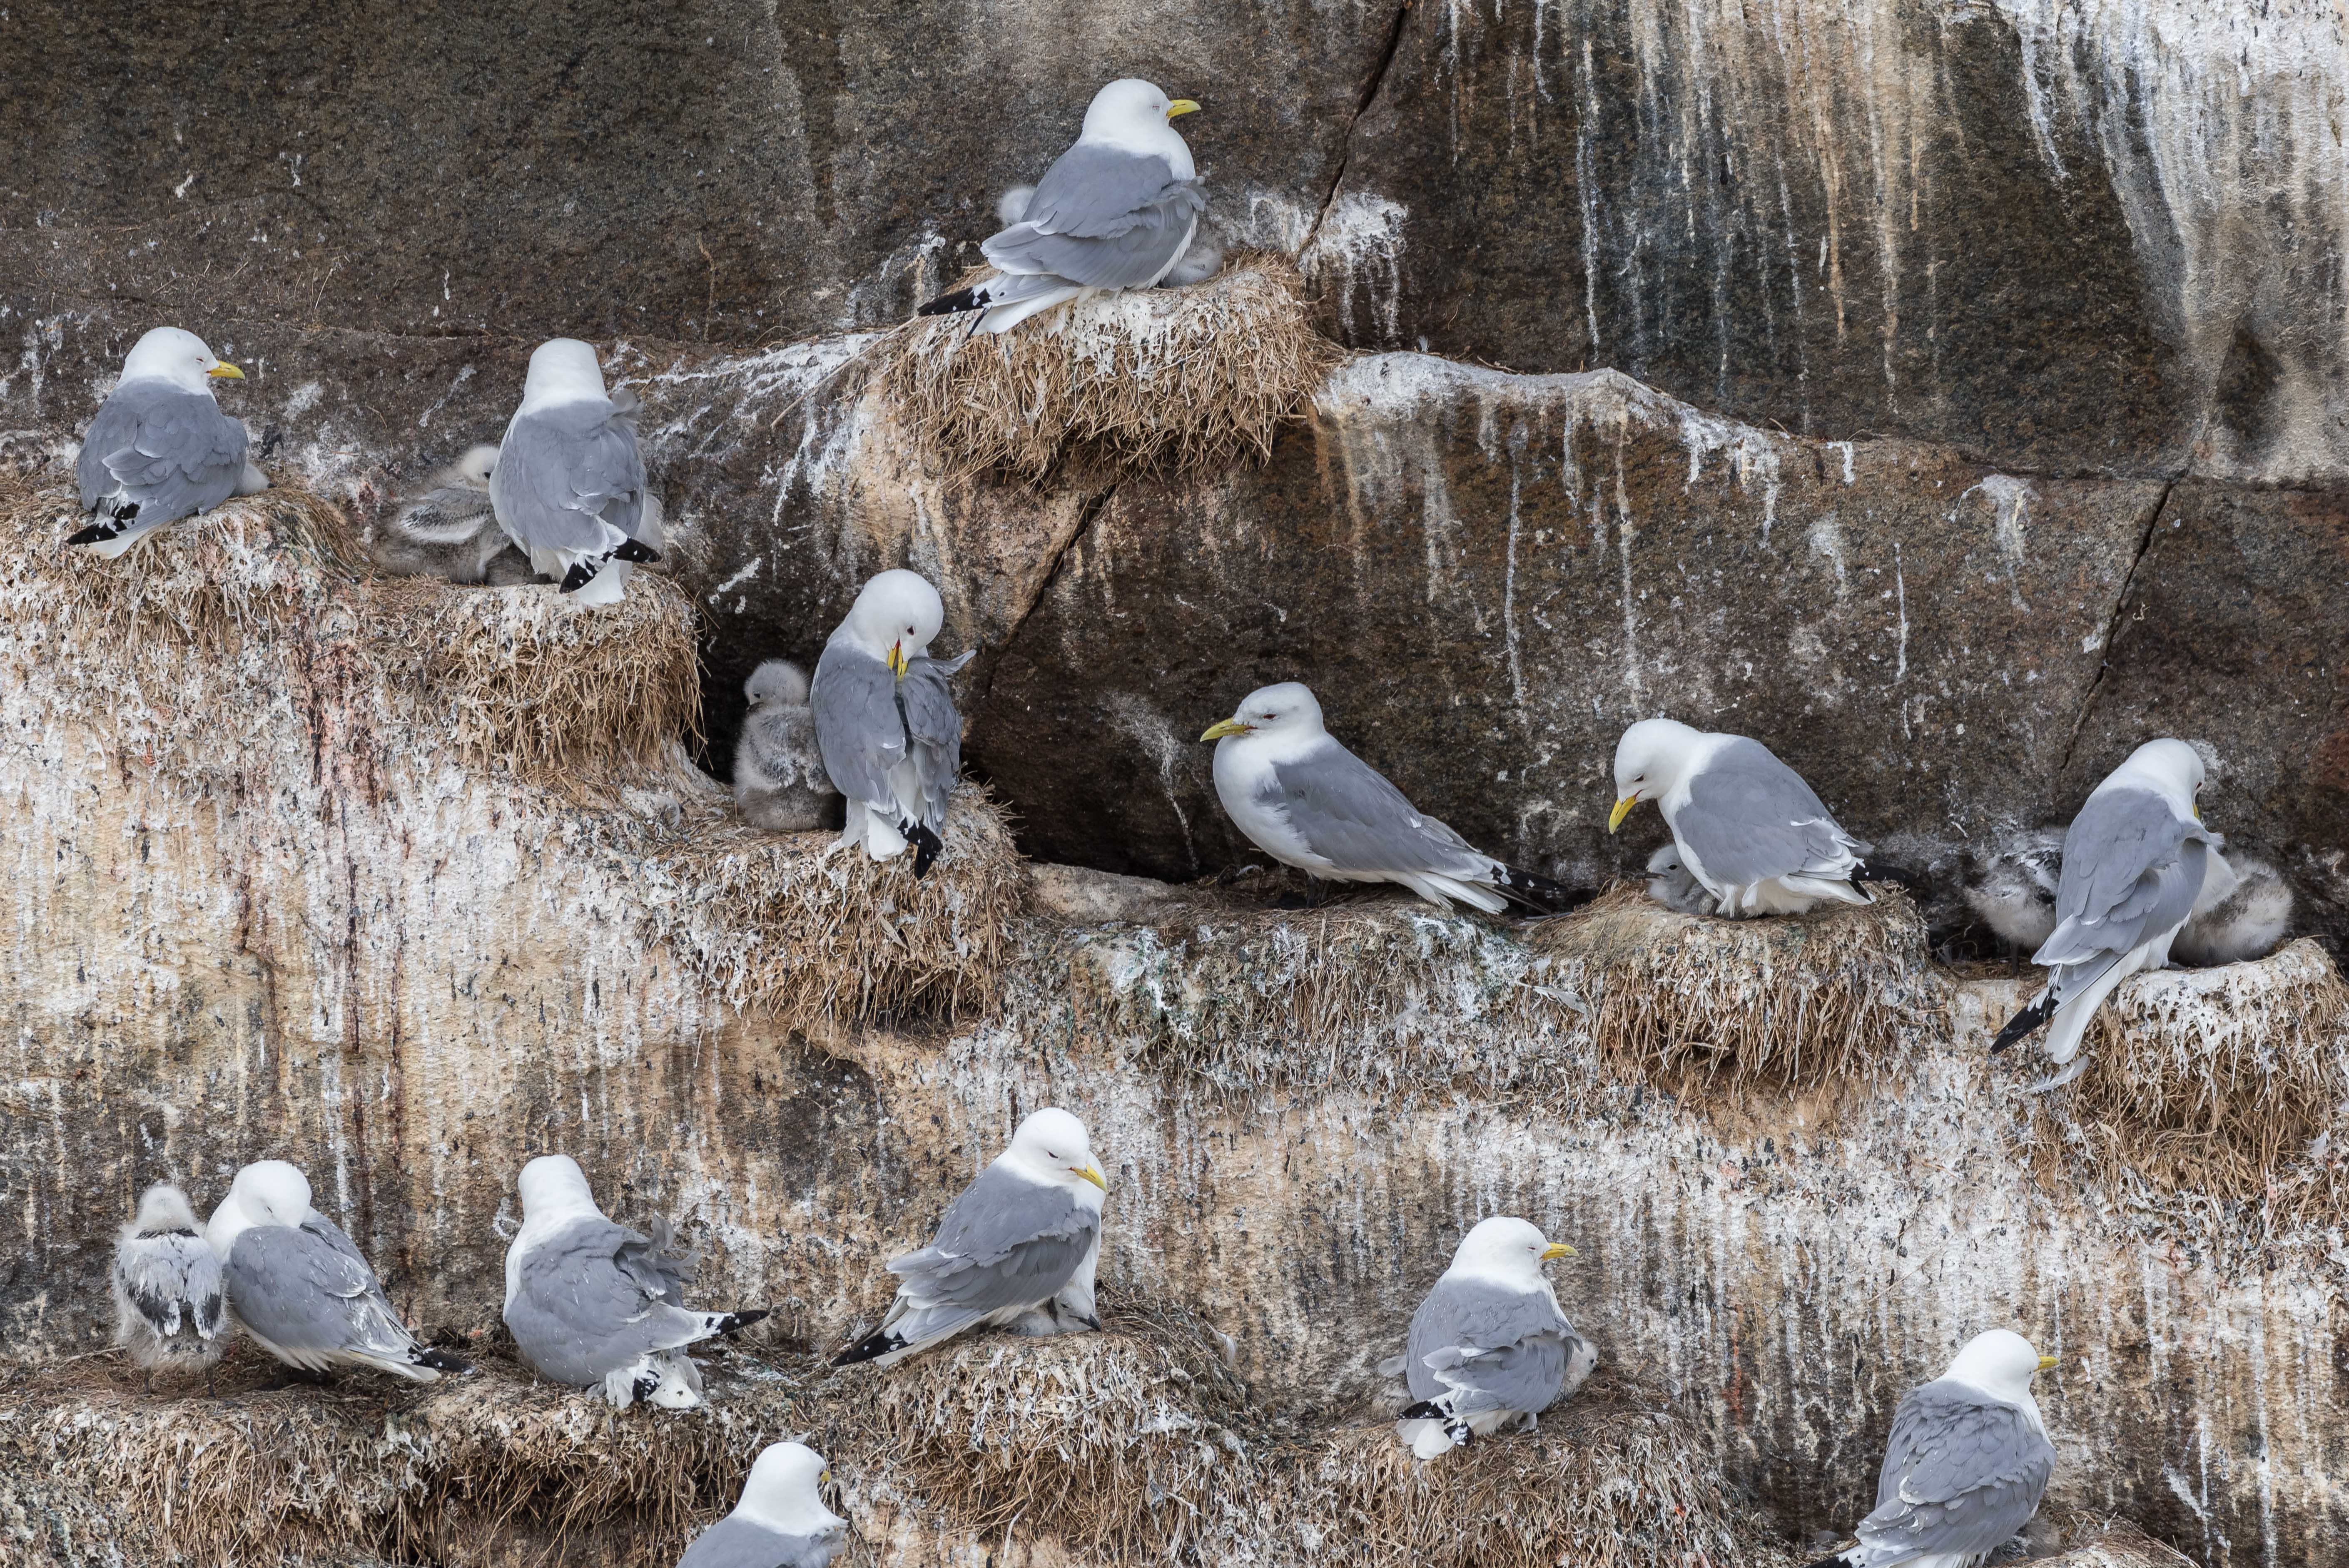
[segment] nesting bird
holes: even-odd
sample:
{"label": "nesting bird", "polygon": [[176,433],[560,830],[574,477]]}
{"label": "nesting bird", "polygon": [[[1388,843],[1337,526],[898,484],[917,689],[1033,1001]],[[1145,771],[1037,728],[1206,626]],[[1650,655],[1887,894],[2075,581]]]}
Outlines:
{"label": "nesting bird", "polygon": [[209,1387],[212,1370],[224,1355],[229,1339],[221,1261],[199,1232],[197,1220],[181,1189],[160,1182],[143,1192],[134,1218],[119,1231],[111,1278],[116,1315],[115,1341],[146,1374],[150,1385],[155,1371],[203,1371]]}
{"label": "nesting bird", "polygon": [[1714,912],[1713,902],[1682,862],[1677,844],[1668,843],[1658,848],[1645,864],[1647,893],[1651,900],[1677,913],[1707,916]]}
{"label": "nesting bird", "polygon": [[823,1457],[797,1441],[771,1444],[755,1459],[735,1509],[695,1540],[679,1560],[677,1568],[826,1568],[847,1546],[847,1521],[832,1512],[823,1501],[821,1488],[831,1477]]}
{"label": "nesting bird", "polygon": [[633,397],[618,401],[607,395],[593,346],[585,342],[559,337],[538,346],[531,356],[522,403],[510,423],[490,479],[495,520],[539,573],[589,604],[618,603],[635,563],[658,562],[663,542],[657,506],[648,504],[646,475],[632,419],[636,406]]}
{"label": "nesting bird", "polygon": [[948,682],[976,653],[972,649],[948,662],[930,658],[927,646],[943,626],[943,603],[934,586],[912,571],[884,571],[866,583],[819,658],[809,697],[825,775],[847,801],[841,846],[860,845],[873,861],[892,860],[915,844],[914,874],[924,875],[942,851],[947,799],[958,774],[961,720]]}
{"label": "nesting bird", "polygon": [[565,1155],[547,1155],[530,1161],[518,1180],[524,1221],[507,1251],[504,1319],[523,1359],[543,1377],[574,1387],[598,1390],[617,1409],[645,1400],[666,1408],[693,1408],[702,1404],[702,1382],[685,1347],[761,1321],[767,1311],[705,1312],[684,1307],[683,1293],[695,1280],[698,1257],[675,1247],[667,1222],[655,1220],[650,1236],[618,1225],[603,1215],[577,1163]]}
{"label": "nesting bird", "polygon": [[1472,1439],[1519,1423],[1531,1426],[1540,1413],[1578,1388],[1596,1366],[1596,1350],[1574,1332],[1541,1268],[1547,1260],[1576,1255],[1571,1246],[1547,1242],[1537,1228],[1522,1219],[1497,1216],[1481,1222],[1461,1241],[1451,1264],[1413,1315],[1401,1369],[1415,1401],[1396,1420],[1397,1436],[1422,1460],[1433,1459]]}
{"label": "nesting bird", "polygon": [[1554,912],[1573,900],[1572,892],[1552,881],[1477,851],[1444,823],[1420,812],[1397,788],[1328,733],[1319,702],[1302,683],[1288,682],[1261,688],[1244,698],[1232,717],[1207,727],[1200,740],[1216,742],[1212,771],[1218,797],[1235,825],[1265,853],[1317,879],[1357,882],[1393,882],[1444,910],[1458,903],[1499,913],[1512,900],[1540,912]]}
{"label": "nesting bird", "polygon": [[1857,879],[1870,846],[1843,830],[1805,780],[1758,742],[1734,735],[1701,732],[1673,720],[1658,718],[1630,725],[1619,740],[1614,765],[1618,796],[1608,823],[1611,833],[1643,799],[1655,801],[1671,830],[1680,861],[1725,916],[1806,913],[1822,902],[1873,903]]}
{"label": "nesting bird", "polygon": [[248,461],[249,434],[243,422],[220,411],[211,384],[216,378],[243,379],[240,368],[219,360],[200,338],[181,329],[162,326],[144,334],[126,356],[120,379],[84,434],[77,463],[80,507],[95,520],[68,537],[67,545],[89,545],[100,556],[116,559],[160,526],[266,488],[266,478]]}
{"label": "nesting bird", "polygon": [[[1210,279],[1221,271],[1225,258],[1222,247],[1213,240],[1195,231],[1186,250],[1161,279],[1159,286],[1187,287]],[[1009,188],[999,197],[995,209],[999,222],[1009,227],[1023,221],[1037,187],[1021,183]]]}
{"label": "nesting bird", "polygon": [[1081,1121],[1065,1110],[1045,1108],[1022,1119],[1007,1148],[949,1206],[930,1245],[891,1261],[886,1267],[903,1281],[880,1327],[835,1357],[833,1366],[870,1362],[885,1368],[969,1329],[1004,1325],[1036,1337],[1099,1328],[1094,1289],[1106,1185]]}
{"label": "nesting bird", "polygon": [[500,449],[480,443],[402,497],[376,552],[387,569],[404,574],[436,576],[453,583],[504,585],[535,580],[526,562],[497,521],[490,489]]}
{"label": "nesting bird", "polygon": [[2054,930],[2032,958],[2051,972],[2043,991],[1999,1031],[1991,1050],[2002,1051],[2053,1020],[2044,1051],[2062,1070],[2033,1087],[2048,1089],[2075,1079],[2087,1065],[2079,1049],[2096,1008],[2128,975],[2166,965],[2175,938],[2191,913],[2204,886],[2210,834],[2200,823],[2195,803],[2206,770],[2199,756],[2183,741],[2159,738],[2140,747],[2092,791],[2065,833]]}
{"label": "nesting bird", "polygon": [[799,831],[821,828],[831,801],[838,795],[826,773],[810,702],[808,676],[795,663],[777,659],[762,662],[744,684],[748,707],[737,742],[733,768],[733,788],[739,812],[755,826],[775,831]]}
{"label": "nesting bird", "polygon": [[2170,955],[2175,961],[2199,966],[2214,966],[2264,957],[2281,944],[2289,931],[2295,896],[2277,868],[2264,860],[2245,853],[2223,854],[2215,847],[2209,851],[2203,890],[2187,921],[2171,944]]}
{"label": "nesting bird", "polygon": [[2033,1376],[2055,1365],[2057,1357],[2041,1356],[2020,1336],[2003,1329],[1979,1334],[1960,1351],[1941,1377],[1910,1391],[1898,1406],[1879,1475],[1877,1506],[1858,1525],[1857,1545],[1811,1564],[1811,1568],[1959,1568],[1981,1562],[2018,1533],[2035,1513],[2051,1476],[2055,1454],[2031,1392]]}
{"label": "nesting bird", "polygon": [[1971,851],[1962,895],[1967,907],[2010,948],[2023,954],[2035,952],[2052,934],[2056,923],[2055,904],[2063,862],[2061,834],[2046,830],[2027,830],[2010,834],[1988,849]]}
{"label": "nesting bird", "polygon": [[[1079,139],[1056,160],[1019,209],[1019,216],[980,246],[994,275],[921,304],[921,315],[980,312],[974,330],[999,334],[1040,313],[1093,291],[1153,288],[1185,258],[1206,205],[1190,150],[1169,121],[1200,107],[1189,99],[1173,100],[1151,82],[1123,78],[1100,88],[1086,110]],[[1008,192],[999,210],[1009,214],[1012,194]]]}
{"label": "nesting bird", "polygon": [[313,1209],[311,1185],[299,1170],[282,1161],[264,1161],[243,1166],[208,1222],[205,1238],[222,1261],[229,1311],[239,1326],[269,1354],[287,1365],[314,1373],[342,1367],[367,1367],[421,1383],[472,1369],[461,1359],[422,1345],[402,1321],[364,1256],[338,1227]]}

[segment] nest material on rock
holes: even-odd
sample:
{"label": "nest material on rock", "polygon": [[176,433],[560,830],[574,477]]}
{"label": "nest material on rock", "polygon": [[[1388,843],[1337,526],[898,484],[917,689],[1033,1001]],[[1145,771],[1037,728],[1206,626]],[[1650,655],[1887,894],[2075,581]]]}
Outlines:
{"label": "nest material on rock", "polygon": [[1381,897],[1299,913],[1215,909],[1146,924],[1077,932],[1072,939],[1070,993],[1081,1026],[1135,1039],[1143,1062],[1195,1078],[1220,1090],[1246,1095],[1270,1087],[1303,1086],[1414,1090],[1473,1082],[1497,1091],[1554,1087],[1573,1076],[1573,1039],[1589,1011],[1556,968],[1502,928],[1470,916]]}
{"label": "nest material on rock", "polygon": [[1593,1034],[1599,1052],[1624,1070],[1676,1091],[1718,1082],[1798,1088],[1871,1078],[1911,1039],[1947,1033],[1944,1002],[1930,974],[1926,932],[1914,906],[1895,886],[1871,884],[1877,902],[1869,906],[1829,905],[1807,914],[1733,920],[1679,914],[1653,902],[1638,885],[1616,887],[1585,908],[1538,928],[1535,947],[1568,964],[1567,976],[1596,1002]]}
{"label": "nest material on rock", "polygon": [[544,583],[499,588],[456,586],[428,577],[387,578],[370,584],[370,598],[382,612],[371,631],[409,651],[429,701],[446,704],[460,748],[472,766],[500,766],[533,781],[561,786],[585,775],[611,776],[654,768],[680,742],[689,744],[702,733],[696,609],[682,590],[662,576],[639,572],[616,605],[586,605]]}
{"label": "nest material on rock", "polygon": [[2349,1198],[2349,1181],[2329,1159],[2311,1158],[2311,1145],[2334,1129],[2349,1107],[2349,988],[2322,945],[2301,937],[2263,959],[2206,969],[2163,971],[2130,977],[2098,1015],[2090,1044],[2091,1064],[2074,1089],[2052,1109],[2077,1119],[2093,1161],[2125,1167],[2163,1192],[2238,1202],[2274,1200],[2281,1208],[2337,1216]]}
{"label": "nest material on rock", "polygon": [[943,832],[944,851],[924,878],[914,877],[910,851],[890,861],[874,862],[859,848],[838,848],[835,832],[776,833],[745,824],[715,788],[695,793],[632,870],[636,894],[647,907],[646,939],[667,944],[706,986],[734,1006],[800,1030],[847,1016],[967,1016],[989,1005],[999,991],[1008,923],[1024,909],[1027,887],[1006,815],[978,785],[965,781],[955,789]]}
{"label": "nest material on rock", "polygon": [[1218,275],[1193,287],[1099,293],[1043,314],[1001,335],[973,335],[967,316],[925,318],[897,330],[878,378],[881,396],[897,420],[952,478],[998,471],[1033,484],[1081,453],[1120,468],[1219,469],[1248,457],[1268,458],[1278,427],[1303,415],[1312,393],[1342,352],[1312,326],[1297,269],[1278,256],[1253,252],[1237,257]]}

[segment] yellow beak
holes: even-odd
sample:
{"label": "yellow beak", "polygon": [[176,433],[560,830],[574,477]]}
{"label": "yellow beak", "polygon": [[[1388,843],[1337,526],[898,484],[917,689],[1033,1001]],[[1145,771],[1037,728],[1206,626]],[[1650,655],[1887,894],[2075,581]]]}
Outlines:
{"label": "yellow beak", "polygon": [[1206,729],[1200,737],[1202,742],[1216,740],[1228,737],[1250,732],[1251,727],[1236,718],[1228,718],[1218,722]]}
{"label": "yellow beak", "polygon": [[2060,1357],[2050,1355],[2045,1355],[2039,1357],[2038,1364],[2038,1370],[2044,1371],[2052,1368],[2058,1365]]}
{"label": "yellow beak", "polygon": [[901,644],[893,644],[885,661],[894,676],[900,681],[905,677],[909,667],[909,663],[903,653]]}
{"label": "yellow beak", "polygon": [[1615,802],[1609,820],[1608,828],[1610,834],[1614,833],[1639,802],[1637,794],[1620,799]]}
{"label": "yellow beak", "polygon": [[206,373],[209,377],[223,378],[241,379],[245,378],[242,370],[233,364],[222,362],[217,364]]}
{"label": "yellow beak", "polygon": [[833,1472],[827,1468],[820,1472],[819,1479],[819,1483],[823,1485],[830,1485],[833,1480]]}
{"label": "yellow beak", "polygon": [[1105,1179],[1097,1168],[1091,1166],[1080,1167],[1071,1167],[1072,1172],[1082,1179],[1091,1182],[1105,1192],[1107,1189]]}
{"label": "yellow beak", "polygon": [[1194,100],[1186,99],[1177,99],[1170,103],[1166,115],[1170,119],[1198,110],[1201,106]]}
{"label": "yellow beak", "polygon": [[1563,1243],[1553,1243],[1548,1245],[1541,1255],[1542,1261],[1546,1262],[1562,1258],[1574,1257],[1578,1255],[1574,1248]]}

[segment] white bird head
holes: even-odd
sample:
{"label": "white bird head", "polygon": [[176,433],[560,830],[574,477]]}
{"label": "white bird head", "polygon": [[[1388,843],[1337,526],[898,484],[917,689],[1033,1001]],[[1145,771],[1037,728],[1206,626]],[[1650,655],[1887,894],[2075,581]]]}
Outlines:
{"label": "white bird head", "polygon": [[585,400],[606,399],[605,384],[593,346],[577,339],[559,338],[542,343],[532,354],[526,375],[522,410],[529,411],[546,407]]}
{"label": "white bird head", "polygon": [[1004,1157],[1039,1181],[1071,1186],[1086,1182],[1106,1192],[1106,1181],[1091,1149],[1088,1131],[1079,1119],[1063,1109],[1050,1108],[1032,1112],[1016,1129]]}
{"label": "white bird head", "polygon": [[2207,777],[2204,760],[2194,746],[2179,739],[2160,738],[2141,745],[2097,787],[2099,790],[2110,788],[2139,788],[2159,795],[2183,814],[2199,820],[2195,799]]}
{"label": "white bird head", "polygon": [[197,1229],[197,1220],[184,1191],[171,1183],[157,1183],[148,1188],[140,1197],[129,1233],[142,1235],[156,1235]]}
{"label": "white bird head", "polygon": [[450,473],[456,481],[476,490],[488,490],[501,449],[495,445],[478,444],[470,448],[451,467]]}
{"label": "white bird head", "polygon": [[1322,707],[1308,687],[1298,682],[1284,682],[1260,688],[1244,698],[1232,717],[1212,726],[1200,736],[1203,742],[1260,733],[1290,736],[1325,732]]}
{"label": "white bird head", "polygon": [[796,1440],[771,1444],[758,1455],[747,1478],[735,1513],[777,1532],[800,1535],[819,1534],[846,1522],[830,1511],[822,1500],[821,1487],[831,1479],[827,1463],[820,1454]]}
{"label": "white bird head", "polygon": [[517,1183],[525,1222],[586,1213],[600,1213],[585,1174],[575,1161],[566,1155],[554,1154],[535,1158],[524,1165]]}
{"label": "white bird head", "polygon": [[787,660],[774,659],[762,662],[746,681],[744,690],[749,704],[753,707],[771,703],[789,707],[804,707],[808,705],[810,686],[806,673],[796,664]]}
{"label": "white bird head", "polygon": [[936,590],[916,572],[895,568],[874,576],[863,587],[840,628],[856,646],[888,664],[894,675],[902,679],[912,658],[926,655],[929,643],[943,626],[943,603]]}
{"label": "white bird head", "polygon": [[1690,727],[1669,718],[1641,720],[1629,727],[1619,742],[1614,763],[1617,799],[1609,820],[1609,831],[1613,833],[1640,801],[1658,799],[1681,780],[1705,736]]}
{"label": "white bird head", "polygon": [[221,361],[200,337],[181,328],[162,327],[148,331],[130,350],[124,362],[121,380],[161,379],[188,390],[208,390],[210,378],[243,379],[243,373],[236,366]]}
{"label": "white bird head", "polygon": [[1097,92],[1087,108],[1080,139],[1124,145],[1144,144],[1172,133],[1167,122],[1173,118],[1197,110],[1200,105],[1190,99],[1172,99],[1154,83],[1129,77],[1111,82]]}
{"label": "white bird head", "polygon": [[251,1163],[241,1169],[233,1179],[229,1200],[251,1223],[298,1227],[314,1212],[312,1187],[301,1171],[284,1161],[269,1160]]}
{"label": "white bird head", "polygon": [[1530,1281],[1539,1277],[1542,1264],[1549,1260],[1578,1255],[1570,1245],[1547,1241],[1537,1227],[1519,1218],[1503,1216],[1485,1219],[1475,1226],[1458,1244],[1451,1267],[1454,1271],[1513,1280]]}
{"label": "white bird head", "polygon": [[1674,873],[1682,872],[1684,868],[1676,842],[1667,842],[1653,852],[1646,863],[1645,870],[1651,875],[1668,877]]}
{"label": "white bird head", "polygon": [[2056,1365],[2059,1357],[2041,1355],[2022,1336],[2007,1329],[1993,1329],[1976,1336],[1961,1348],[1943,1376],[1963,1382],[2011,1402],[2027,1402],[2033,1376]]}

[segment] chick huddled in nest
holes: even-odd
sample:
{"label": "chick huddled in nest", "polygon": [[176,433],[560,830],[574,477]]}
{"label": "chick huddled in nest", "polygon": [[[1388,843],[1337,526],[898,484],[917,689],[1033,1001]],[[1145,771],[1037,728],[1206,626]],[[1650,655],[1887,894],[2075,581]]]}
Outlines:
{"label": "chick huddled in nest", "polygon": [[761,664],[745,683],[746,711],[734,755],[733,787],[738,810],[749,823],[773,831],[805,831],[823,827],[839,796],[825,770],[809,699],[810,682],[804,669],[791,661],[772,658]]}

